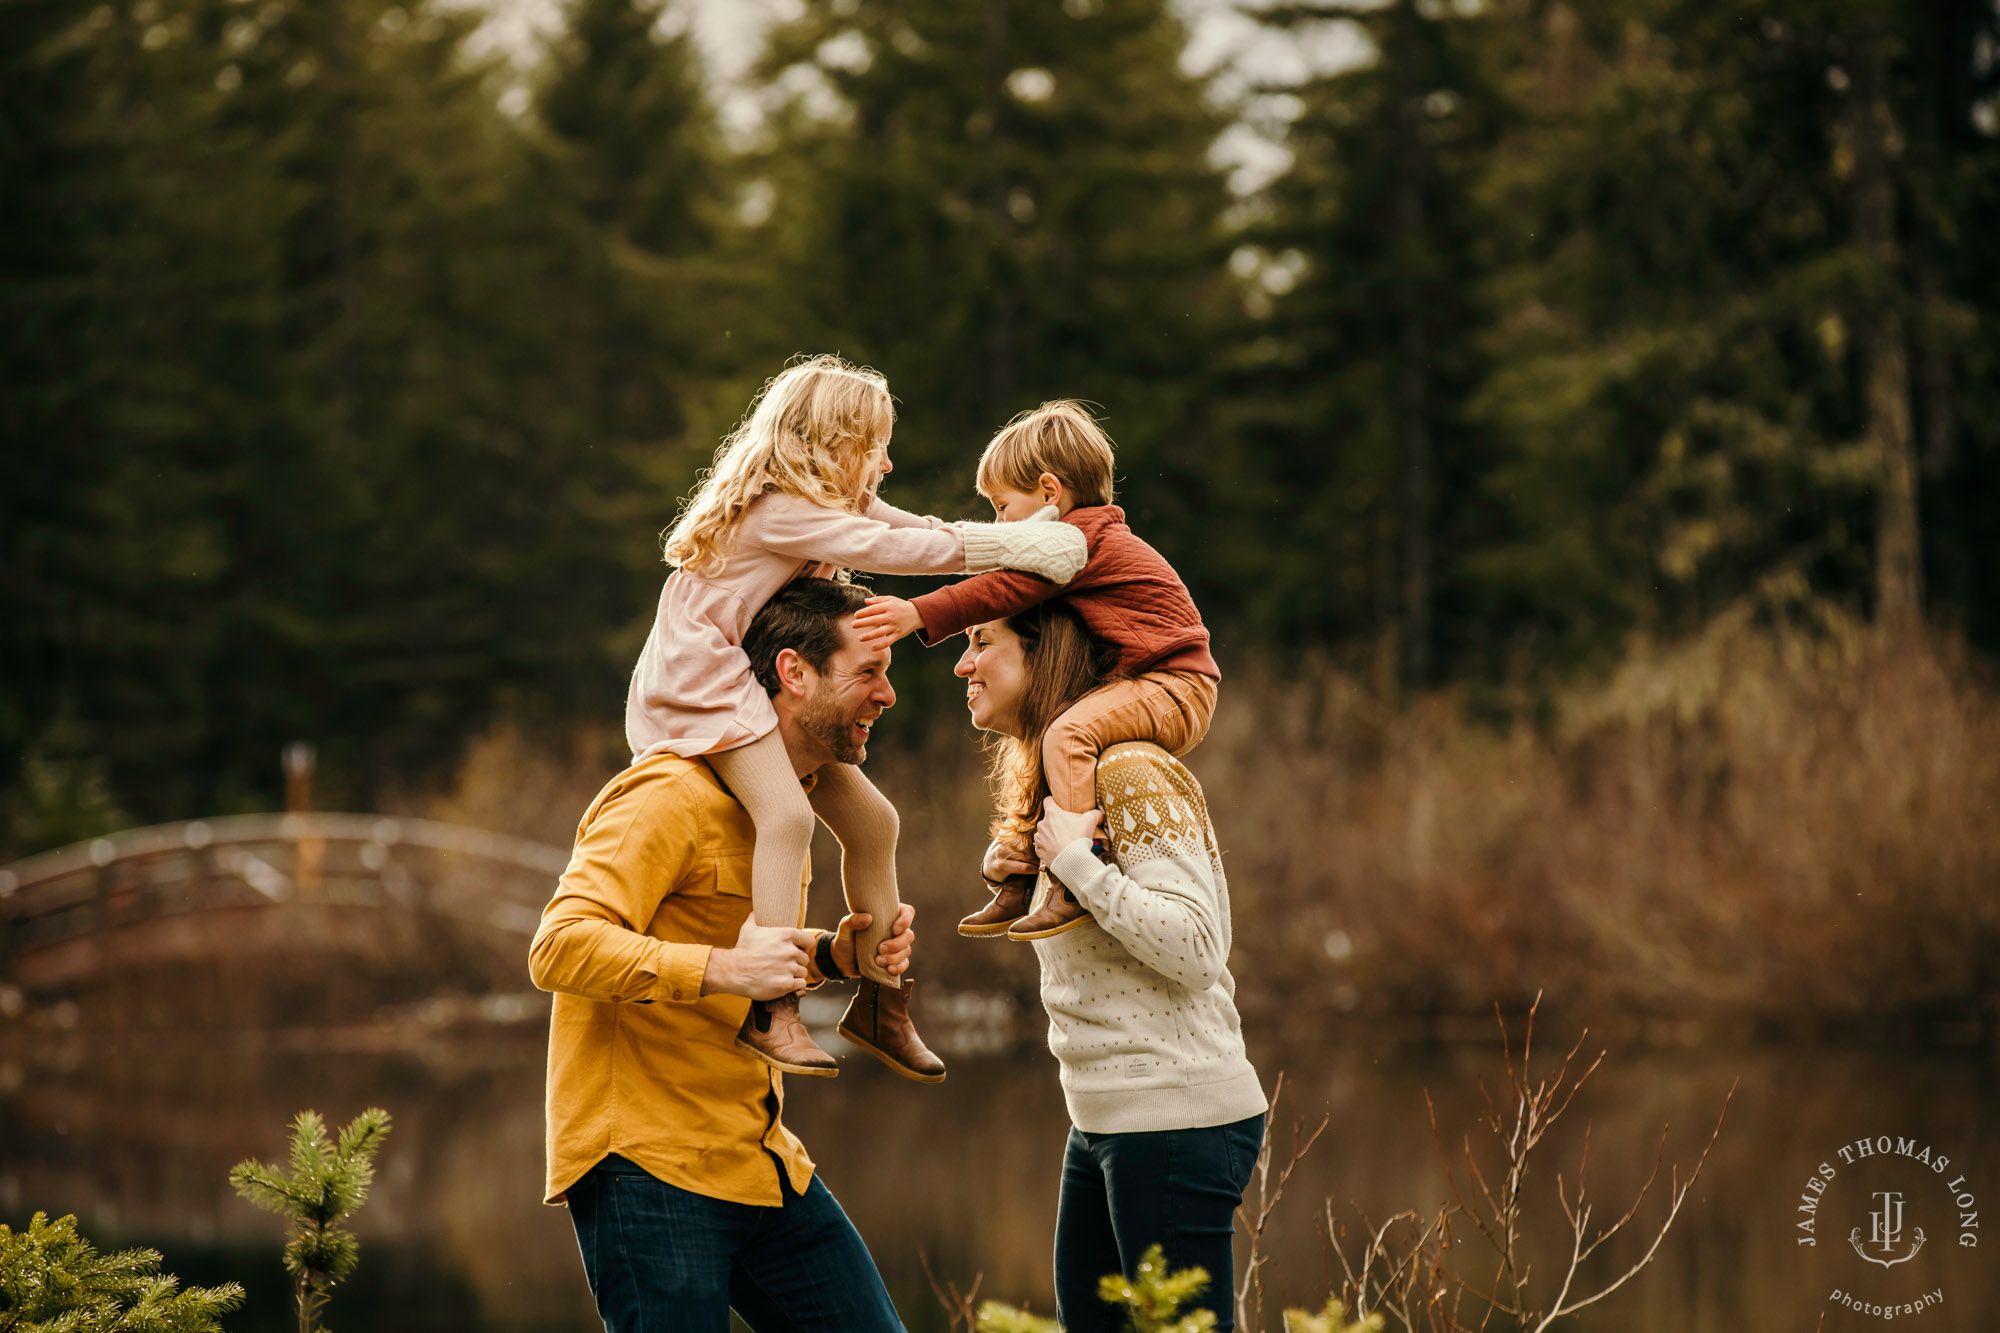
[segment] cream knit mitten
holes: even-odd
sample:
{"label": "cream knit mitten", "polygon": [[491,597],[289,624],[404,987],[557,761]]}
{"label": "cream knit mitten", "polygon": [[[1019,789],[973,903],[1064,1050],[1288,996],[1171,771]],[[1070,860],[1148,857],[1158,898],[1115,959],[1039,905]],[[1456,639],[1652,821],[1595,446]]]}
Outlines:
{"label": "cream knit mitten", "polygon": [[967,573],[977,573],[1000,568],[1016,569],[1038,575],[1058,584],[1066,584],[1083,568],[1088,558],[1088,544],[1080,528],[1057,521],[1059,511],[1049,505],[1027,521],[995,524],[961,522]]}

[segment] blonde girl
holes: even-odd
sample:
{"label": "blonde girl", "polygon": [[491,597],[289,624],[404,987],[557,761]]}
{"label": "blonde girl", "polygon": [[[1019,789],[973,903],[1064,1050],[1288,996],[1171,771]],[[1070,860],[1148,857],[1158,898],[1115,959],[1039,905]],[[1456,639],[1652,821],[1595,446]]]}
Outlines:
{"label": "blonde girl", "polygon": [[[875,494],[888,471],[894,408],[884,377],[833,356],[815,356],[788,367],[763,387],[746,416],[723,443],[665,541],[666,560],[677,567],[665,582],[653,626],[633,674],[626,709],[626,735],[635,760],[664,751],[704,759],[749,812],[756,826],[752,905],[759,925],[796,928],[802,921],[802,876],[817,815],[842,844],[844,888],[850,911],[870,913],[873,923],[855,945],[865,980],[895,989],[900,982],[875,964],[876,947],[892,927],[898,908],[895,857],[898,821],[894,808],[852,763],[827,764],[808,796],[791,766],[769,695],[754,677],[742,644],[752,618],[776,591],[797,577],[836,577],[844,568],[887,574],[944,574],[1012,567],[1065,583],[1087,558],[1081,533],[1054,522],[998,524],[946,523],[893,508]],[[767,1061],[791,1072],[832,1074],[836,1065],[799,1025],[795,995],[751,1012],[737,1041]],[[874,1052],[909,1076],[934,1080],[881,1049]]]}

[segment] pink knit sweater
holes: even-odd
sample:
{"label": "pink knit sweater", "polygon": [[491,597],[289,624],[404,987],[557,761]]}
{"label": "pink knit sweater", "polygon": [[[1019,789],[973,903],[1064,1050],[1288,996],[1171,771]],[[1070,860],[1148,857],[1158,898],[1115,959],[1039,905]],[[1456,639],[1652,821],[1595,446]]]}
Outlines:
{"label": "pink knit sweater", "polygon": [[964,537],[955,525],[908,513],[877,499],[861,517],[782,493],[765,493],[747,506],[723,572],[711,576],[676,570],[665,581],[654,623],[631,678],[626,709],[626,738],[635,760],[663,750],[687,757],[739,748],[774,729],[777,718],[765,690],[756,682],[741,644],[754,615],[781,586],[802,575],[831,577],[839,567],[884,574],[951,574],[965,571]]}

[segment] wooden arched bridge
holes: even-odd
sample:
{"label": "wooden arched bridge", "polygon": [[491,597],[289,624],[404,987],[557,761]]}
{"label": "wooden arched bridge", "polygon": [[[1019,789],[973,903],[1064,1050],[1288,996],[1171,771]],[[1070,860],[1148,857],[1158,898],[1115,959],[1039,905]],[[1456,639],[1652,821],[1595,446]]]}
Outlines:
{"label": "wooden arched bridge", "polygon": [[565,850],[513,837],[423,819],[335,813],[288,813],[197,820],[118,832],[0,867],[0,982],[29,997],[100,995],[155,1013],[160,1024],[175,1021],[164,1009],[194,1007],[205,1021],[264,1022],[411,999],[438,990],[472,992],[524,990],[526,944],[568,858]]}

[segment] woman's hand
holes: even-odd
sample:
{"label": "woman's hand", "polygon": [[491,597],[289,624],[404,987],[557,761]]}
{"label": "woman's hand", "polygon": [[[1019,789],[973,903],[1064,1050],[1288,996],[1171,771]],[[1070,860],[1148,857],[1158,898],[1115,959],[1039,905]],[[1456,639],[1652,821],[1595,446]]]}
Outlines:
{"label": "woman's hand", "polygon": [[[908,969],[914,937],[912,926],[914,910],[910,904],[904,903],[899,906],[893,931],[879,944],[876,957],[877,965],[892,976],[900,976]],[[837,926],[832,949],[835,964],[844,976],[851,978],[859,975],[854,938],[856,933],[866,929],[872,922],[872,914],[857,911],[844,917]]]}
{"label": "woman's hand", "polygon": [[1043,814],[1035,835],[1034,848],[1044,865],[1051,863],[1064,849],[1079,839],[1087,841],[1095,837],[1102,825],[1103,815],[1101,810],[1074,813],[1064,810],[1051,797],[1045,799]]}
{"label": "woman's hand", "polygon": [[981,867],[983,877],[991,884],[997,884],[1011,875],[1035,875],[1039,873],[1040,866],[1030,858],[1025,850],[996,837],[986,850]]}
{"label": "woman's hand", "polygon": [[855,615],[854,626],[863,646],[871,650],[889,647],[901,638],[922,629],[922,619],[912,602],[901,598],[877,595],[869,597],[864,608]]}

